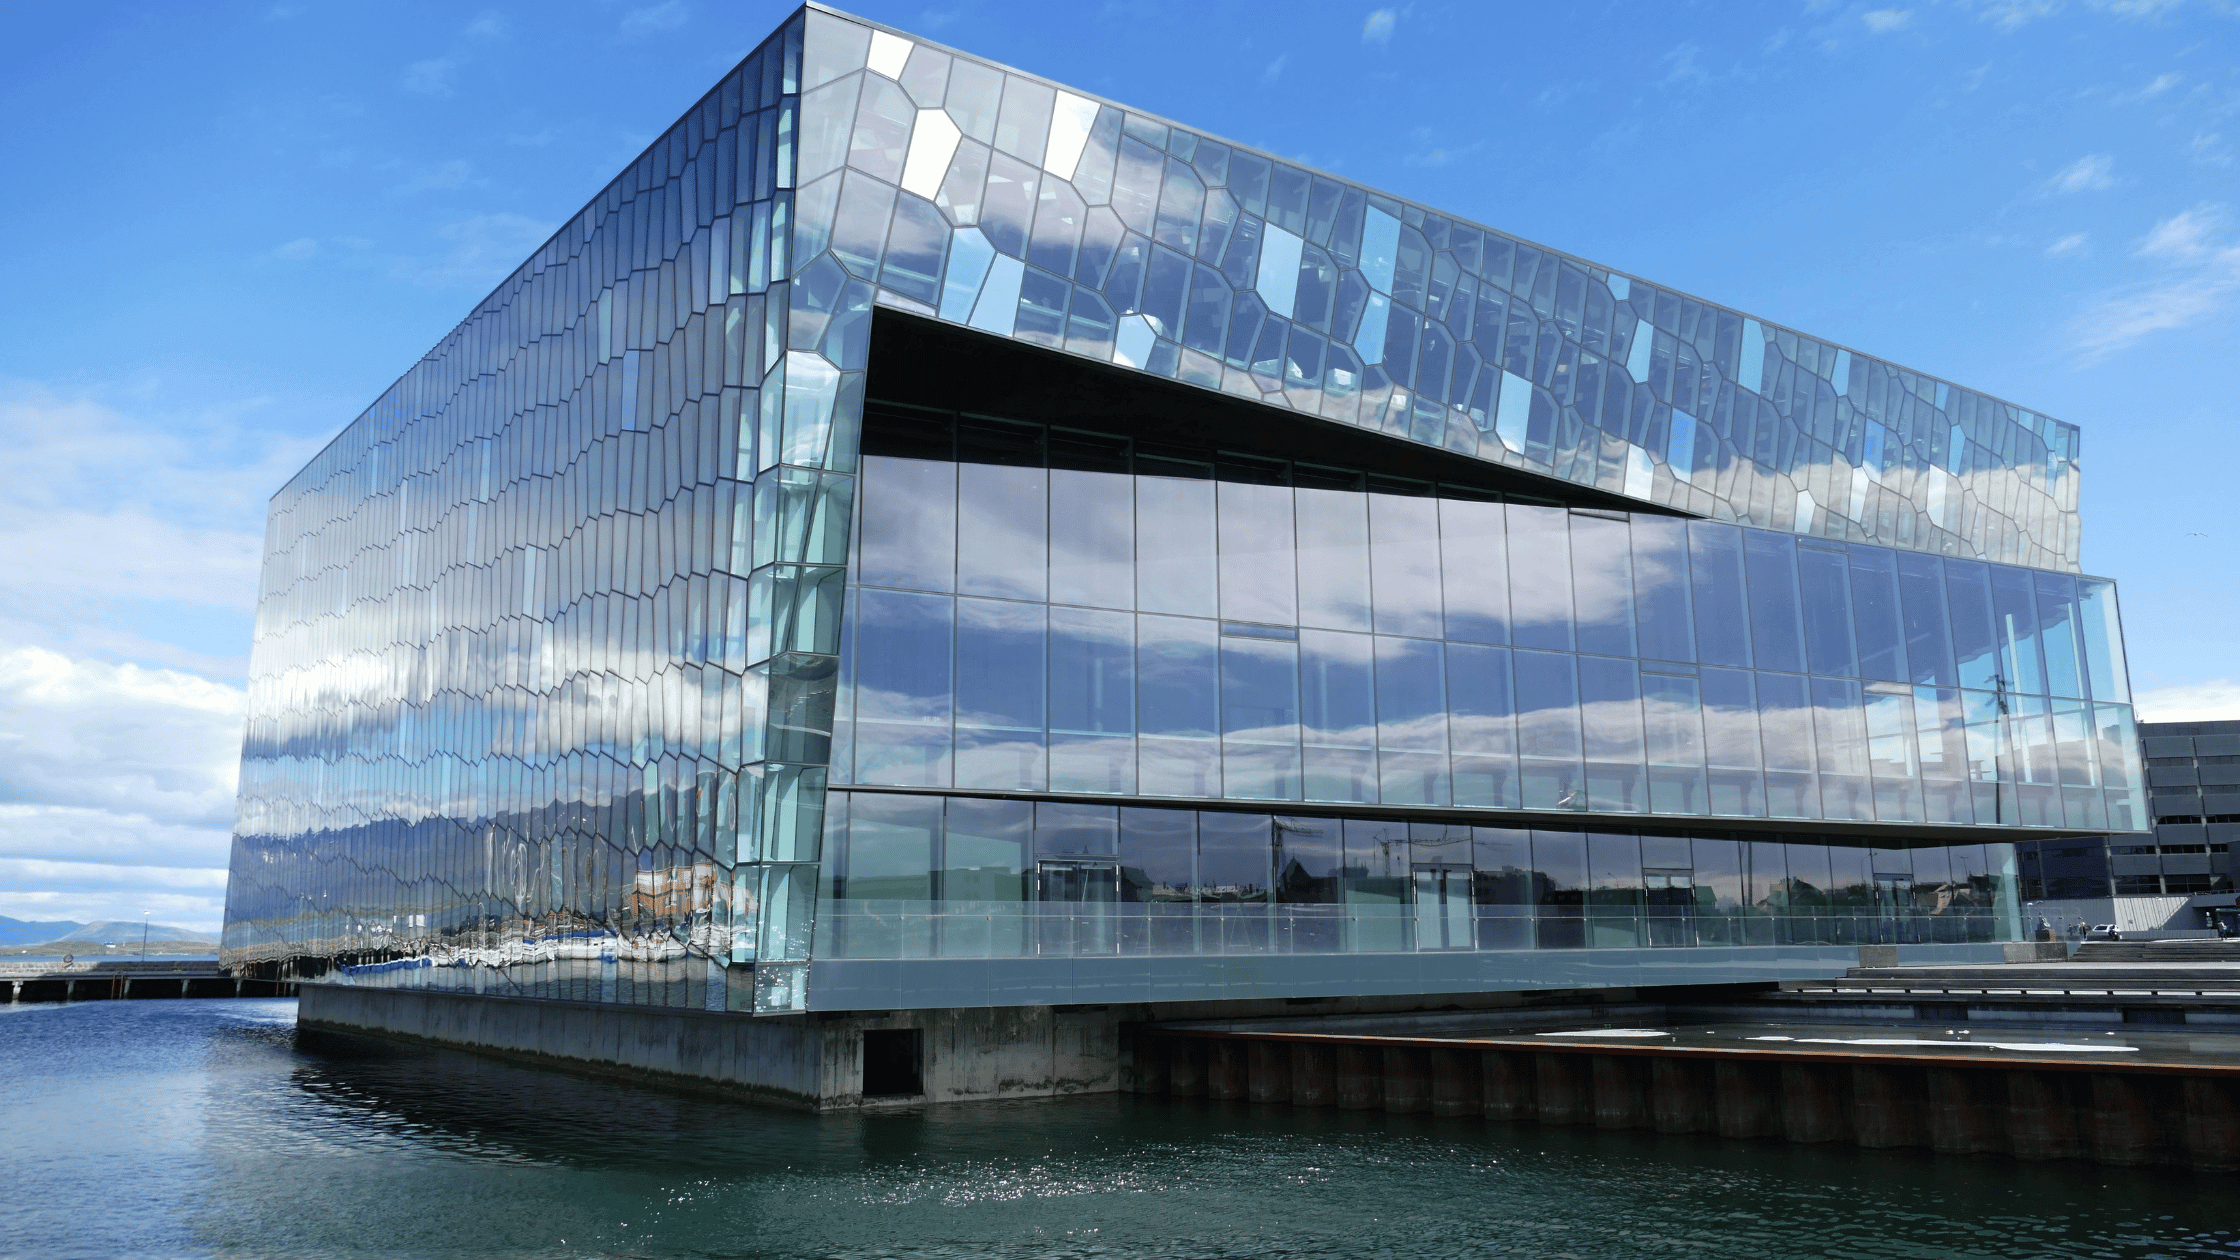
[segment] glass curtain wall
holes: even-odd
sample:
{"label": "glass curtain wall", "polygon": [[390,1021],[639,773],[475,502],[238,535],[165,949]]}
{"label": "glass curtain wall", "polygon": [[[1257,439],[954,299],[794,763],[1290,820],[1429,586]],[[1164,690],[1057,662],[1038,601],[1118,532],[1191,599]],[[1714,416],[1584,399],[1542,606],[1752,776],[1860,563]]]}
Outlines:
{"label": "glass curtain wall", "polygon": [[314,974],[332,964],[353,981],[714,1009],[798,1010],[809,943],[846,533],[853,505],[852,411],[832,419],[861,375],[786,348],[801,36],[796,21],[748,58],[274,498],[269,525],[224,952],[231,962],[290,961]]}
{"label": "glass curtain wall", "polygon": [[1769,839],[1711,831],[1486,826],[858,791],[831,794],[816,956],[879,959],[1118,955],[1313,954],[1981,942],[2018,939],[2012,846],[2000,843],[1875,850],[1792,834]]}
{"label": "glass curtain wall", "polygon": [[831,322],[876,302],[988,333],[1722,520],[1818,536],[2073,571],[2078,562],[2076,427],[1569,256],[919,39],[832,13],[808,13],[795,219],[794,347],[817,345]]}
{"label": "glass curtain wall", "polygon": [[[2111,599],[2101,583],[2039,584],[2076,567],[2077,430],[2052,419],[934,45],[823,11],[803,11],[732,72],[280,491],[271,505],[227,921],[226,958],[340,968],[364,982],[771,1012],[801,1010],[820,888],[819,843],[842,673],[857,670],[839,730],[846,773],[883,782],[1073,784],[1077,793],[1465,804],[1787,817],[2045,819],[2127,809],[2122,698],[2092,675],[2092,634],[2121,687]],[[956,451],[859,488],[857,444],[875,305],[1762,531],[1685,527],[1657,549],[1642,521],[1374,486],[1293,465],[1158,469],[1107,439],[1044,437],[1037,457]],[[1296,886],[1338,889],[1320,932],[1332,941],[1422,939],[1424,915],[1488,873],[1385,855],[1356,873],[1347,833],[1335,868],[1302,836]],[[1891,545],[1904,635],[1916,633],[1908,590],[1938,588],[1949,610],[1897,671],[1874,656],[1871,542]],[[1130,905],[1121,865],[1036,852],[1015,878],[1087,905]],[[927,538],[866,548],[852,589],[848,525],[924,477]],[[1716,589],[1805,603],[1818,582],[1851,591],[1851,662],[1828,628],[1719,603]],[[1693,657],[1650,642],[1673,627],[1649,612],[1672,547],[1686,548]],[[1275,872],[1237,868],[1210,885],[1239,906],[1284,904]],[[1207,928],[1191,915],[1082,931],[1076,949]],[[1441,948],[1486,938],[1439,911]],[[1007,858],[984,852],[971,869],[1000,882]],[[1739,633],[1746,660],[1703,646]]]}
{"label": "glass curtain wall", "polygon": [[2142,787],[2111,582],[1699,521],[1528,502],[1294,462],[1164,446],[1140,452],[1121,437],[878,406],[869,424],[835,772],[840,782],[907,787],[2098,830],[2142,827]]}

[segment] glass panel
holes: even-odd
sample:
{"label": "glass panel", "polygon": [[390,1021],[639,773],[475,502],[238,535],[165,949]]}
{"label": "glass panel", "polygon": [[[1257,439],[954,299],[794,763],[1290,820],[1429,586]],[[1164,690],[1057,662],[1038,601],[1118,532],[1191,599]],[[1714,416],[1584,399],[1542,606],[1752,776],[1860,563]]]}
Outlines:
{"label": "glass panel", "polygon": [[1249,799],[1299,800],[1301,791],[1298,743],[1298,644],[1231,636],[1224,636],[1220,645],[1224,795]]}
{"label": "glass panel", "polygon": [[2053,696],[2080,697],[2085,695],[2085,679],[2079,657],[2075,621],[2077,596],[2075,580],[2065,575],[2040,572],[2034,575],[2040,640],[2047,671],[2047,691]]}
{"label": "glass panel", "polygon": [[1134,606],[1134,487],[1130,478],[1115,474],[1053,469],[1050,473],[1050,597],[1053,602],[1122,609]]}
{"label": "glass panel", "polygon": [[1372,643],[1368,635],[1307,630],[1300,633],[1301,709],[1305,746],[1305,799],[1313,800],[1364,802],[1377,800],[1374,737],[1377,730],[1372,672]]}
{"label": "glass panel", "polygon": [[1188,811],[1124,807],[1120,812],[1119,851],[1121,901],[1130,908],[1122,921],[1122,953],[1195,953],[1198,947],[1193,905],[1197,899],[1197,815]]}
{"label": "glass panel", "polygon": [[1578,647],[1580,651],[1627,657],[1635,655],[1631,534],[1626,522],[1574,513],[1569,517]]}
{"label": "glass panel", "polygon": [[1136,555],[1138,607],[1144,611],[1205,616],[1217,616],[1215,538],[1215,485],[1210,479],[1138,475],[1135,479],[1136,517],[1140,534]]}
{"label": "glass panel", "polygon": [[1372,494],[1368,496],[1371,519],[1374,622],[1378,633],[1437,638],[1442,632],[1438,508],[1435,499]]}
{"label": "glass panel", "polygon": [[1696,637],[1701,660],[1709,665],[1750,666],[1748,592],[1744,579],[1743,530],[1698,521],[1688,523],[1689,567],[1696,619]]}
{"label": "glass panel", "polygon": [[1690,599],[1687,523],[1677,518],[1635,516],[1632,521],[1633,570],[1641,654],[1644,658],[1669,661],[1694,661],[1696,657],[1693,614]]}
{"label": "glass panel", "polygon": [[1343,859],[1342,823],[1333,819],[1276,817],[1273,822],[1275,900],[1280,906],[1282,936],[1277,947],[1292,953],[1331,953],[1343,949],[1341,868]]}
{"label": "glass panel", "polygon": [[1953,658],[1953,642],[1945,608],[1945,590],[1941,563],[1934,557],[1902,554],[1897,557],[1898,582],[1903,612],[1906,659],[1909,663],[1911,682],[1949,687],[1957,685],[1958,677]]}
{"label": "glass panel", "polygon": [[1032,806],[1029,802],[948,798],[939,891],[942,897],[941,954],[952,957],[1013,956],[1024,952],[1026,941],[1021,907],[1027,899],[1031,854]]}
{"label": "glass panel", "polygon": [[1585,837],[1580,833],[1534,829],[1532,844],[1533,867],[1539,905],[1536,920],[1538,949],[1581,948],[1587,944],[1585,916],[1588,882]]}
{"label": "glass panel", "polygon": [[1220,549],[1220,612],[1225,619],[1280,625],[1298,624],[1292,494],[1288,486],[1242,484],[1223,481],[1217,487]]}
{"label": "glass panel", "polygon": [[955,564],[957,466],[950,463],[867,455],[863,461],[864,505],[859,569],[863,583],[935,591],[952,590]]}
{"label": "glass panel", "polygon": [[[1047,560],[1047,474],[1041,467],[1007,467],[967,463],[958,468],[958,562],[957,589],[961,593],[1027,600],[1045,599]],[[866,503],[867,522],[880,490],[874,486]]]}
{"label": "glass panel", "polygon": [[1748,577],[1748,601],[1755,664],[1759,669],[1801,673],[1805,668],[1805,656],[1802,648],[1799,597],[1795,564],[1798,549],[1793,539],[1758,531],[1748,531],[1744,534]]}
{"label": "glass panel", "polygon": [[1364,631],[1370,629],[1370,576],[1367,496],[1357,492],[1301,487],[1294,491],[1298,548],[1299,618],[1301,625]]}
{"label": "glass panel", "polygon": [[1852,548],[1849,558],[1859,669],[1861,677],[1897,682],[1910,681],[1905,650],[1907,637],[1902,621],[1897,580],[1896,553],[1876,548]]}
{"label": "glass panel", "polygon": [[1507,644],[1509,613],[1505,512],[1502,504],[1452,499],[1439,501],[1440,548],[1444,613],[1444,634],[1448,639],[1491,644]]}
{"label": "glass panel", "polygon": [[1573,646],[1572,627],[1575,618],[1571,595],[1568,514],[1564,509],[1510,503],[1506,515],[1513,630],[1517,646],[1566,650]]}
{"label": "glass panel", "polygon": [[1407,823],[1348,820],[1344,825],[1343,895],[1347,914],[1345,948],[1351,952],[1390,953],[1408,949],[1409,851]]}

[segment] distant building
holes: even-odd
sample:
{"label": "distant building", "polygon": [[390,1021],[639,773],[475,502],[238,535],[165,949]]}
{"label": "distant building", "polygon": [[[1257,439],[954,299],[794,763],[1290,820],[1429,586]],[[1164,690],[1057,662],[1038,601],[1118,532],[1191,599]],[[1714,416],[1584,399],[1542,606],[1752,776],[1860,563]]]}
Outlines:
{"label": "distant building", "polygon": [[2060,932],[2104,922],[2134,931],[2160,929],[2206,930],[2214,926],[2204,912],[2235,906],[2229,849],[2240,836],[2240,721],[2188,723],[2144,723],[2140,726],[2154,834],[2023,842],[2018,847],[2022,887],[2033,921],[2042,917]]}
{"label": "distant building", "polygon": [[[1109,1086],[1119,1023],[1152,1010],[1215,1013],[1266,1003],[1454,1004],[1528,990],[1759,980],[1839,972],[1866,942],[1933,958],[1995,956],[2022,932],[2014,842],[2143,831],[2146,820],[2113,583],[2079,574],[2078,430],[2065,422],[860,19],[810,6],[742,63],[281,490],[271,506],[225,955],[308,979],[305,1016],[571,1054],[565,1017],[433,1016],[430,995],[594,1004],[607,1037],[623,1009],[726,1013],[643,1044],[735,1036],[763,1048],[737,1080],[819,1106],[861,1094],[848,1037],[924,1038],[927,1091],[946,1098]],[[1032,1036],[1056,1047],[1035,1070],[948,1068]]]}

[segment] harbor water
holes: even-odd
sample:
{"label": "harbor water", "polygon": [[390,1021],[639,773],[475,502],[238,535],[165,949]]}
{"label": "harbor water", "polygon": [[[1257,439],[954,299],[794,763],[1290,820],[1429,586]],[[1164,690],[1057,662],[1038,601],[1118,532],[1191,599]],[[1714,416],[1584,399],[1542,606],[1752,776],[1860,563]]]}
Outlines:
{"label": "harbor water", "polygon": [[821,1117],[415,1046],[296,1032],[291,999],[110,1001],[0,1006],[0,1124],[12,1201],[0,1215],[0,1256],[940,1257],[2240,1257],[2231,1176],[1641,1133],[1120,1096]]}

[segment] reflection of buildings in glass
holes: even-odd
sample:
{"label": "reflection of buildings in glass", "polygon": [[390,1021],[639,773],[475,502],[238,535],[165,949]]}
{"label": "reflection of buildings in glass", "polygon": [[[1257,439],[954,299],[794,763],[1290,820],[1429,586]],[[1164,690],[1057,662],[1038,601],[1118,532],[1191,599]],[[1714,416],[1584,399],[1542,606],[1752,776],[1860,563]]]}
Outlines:
{"label": "reflection of buildings in glass", "polygon": [[[1749,947],[1986,946],[2018,931],[2013,841],[2138,829],[2146,817],[2112,582],[2078,574],[2077,429],[2043,415],[845,15],[806,10],[743,62],[274,498],[229,910],[228,955],[391,984],[778,1014],[830,1001],[910,1007],[904,961],[1002,974],[1007,1003],[1095,1002],[1060,959],[1132,955],[1141,991],[1177,997],[1188,956],[1261,954],[1257,996],[1390,985],[1397,951],[1512,955],[1451,985],[1503,987],[1557,974],[1538,950],[1717,950],[1732,974],[1775,965]],[[401,967],[472,941],[471,968]]]}
{"label": "reflection of buildings in glass", "polygon": [[2035,841],[2018,844],[2022,895],[2056,932],[2107,921],[2135,931],[2159,929],[2210,930],[2209,912],[2232,905],[2231,844],[2240,837],[2240,721],[2138,724],[2153,834]]}

